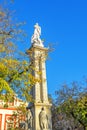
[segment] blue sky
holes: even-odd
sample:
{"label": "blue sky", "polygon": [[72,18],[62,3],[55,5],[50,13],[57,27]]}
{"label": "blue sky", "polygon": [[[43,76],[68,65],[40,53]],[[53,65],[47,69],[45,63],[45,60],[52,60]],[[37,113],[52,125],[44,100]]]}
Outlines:
{"label": "blue sky", "polygon": [[28,34],[28,37],[27,42],[22,49],[24,48],[27,49],[30,47],[30,40],[33,33],[34,29],[33,27],[36,22],[38,22],[42,29],[42,33],[41,38],[45,40],[44,45],[47,46],[51,43],[52,43],[54,50],[54,51],[49,54],[49,59],[47,62],[47,71],[48,91],[53,95],[54,95],[54,91],[60,88],[61,83],[69,83],[73,81],[81,81],[83,78],[83,76],[87,76],[87,0],[14,0],[15,2],[12,8],[17,11],[16,12],[17,19],[20,21],[26,21],[26,25],[24,28]]}

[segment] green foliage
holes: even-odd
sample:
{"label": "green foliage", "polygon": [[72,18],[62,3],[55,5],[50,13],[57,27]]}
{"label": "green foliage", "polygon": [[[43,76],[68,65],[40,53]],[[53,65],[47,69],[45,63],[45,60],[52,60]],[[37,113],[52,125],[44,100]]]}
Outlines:
{"label": "green foliage", "polygon": [[84,88],[86,88],[85,85],[82,89],[81,86],[83,85],[76,82],[73,82],[71,86],[69,86],[65,84],[62,86],[61,90],[57,91],[56,93],[58,94],[57,101],[58,106],[57,109],[58,113],[65,113],[67,116],[67,118],[71,117],[71,116],[77,121],[84,127],[87,127],[87,91],[86,91],[87,89]]}
{"label": "green foliage", "polygon": [[81,97],[76,101],[76,105],[74,111],[73,109],[75,117],[77,117],[77,120],[79,120],[83,123],[81,124],[85,124],[83,125],[87,127],[87,92],[85,95],[81,95]]}

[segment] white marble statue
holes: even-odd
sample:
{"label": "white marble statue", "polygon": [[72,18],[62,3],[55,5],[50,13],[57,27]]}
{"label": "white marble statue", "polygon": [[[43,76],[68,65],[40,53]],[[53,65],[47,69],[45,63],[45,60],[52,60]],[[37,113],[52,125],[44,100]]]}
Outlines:
{"label": "white marble statue", "polygon": [[26,130],[32,130],[32,123],[33,119],[32,114],[30,110],[31,109],[27,109],[26,118]]}
{"label": "white marble statue", "polygon": [[34,33],[32,37],[31,38],[31,43],[36,45],[43,46],[43,42],[40,38],[41,32],[41,28],[38,24],[37,22],[34,26],[35,30],[34,28]]}
{"label": "white marble statue", "polygon": [[44,109],[43,107],[39,115],[39,118],[41,130],[45,130],[43,129],[47,130],[48,128],[48,117],[45,110]]}

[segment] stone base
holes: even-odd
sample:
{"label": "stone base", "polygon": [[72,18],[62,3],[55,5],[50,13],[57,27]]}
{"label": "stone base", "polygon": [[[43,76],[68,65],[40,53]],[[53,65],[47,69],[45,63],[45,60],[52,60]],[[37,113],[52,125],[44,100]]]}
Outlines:
{"label": "stone base", "polygon": [[[32,104],[30,107],[33,117],[33,129],[31,130],[52,130],[52,126],[51,113],[51,108],[52,104],[42,103],[34,103],[36,104]],[[41,129],[41,121],[44,119],[40,119],[40,114],[43,108],[44,108],[45,113],[46,113],[47,119],[46,123],[47,121],[47,127],[49,128],[45,128]],[[42,125],[44,128],[43,124]],[[45,123],[45,120],[44,121]],[[42,123],[43,123],[43,122],[42,121]]]}

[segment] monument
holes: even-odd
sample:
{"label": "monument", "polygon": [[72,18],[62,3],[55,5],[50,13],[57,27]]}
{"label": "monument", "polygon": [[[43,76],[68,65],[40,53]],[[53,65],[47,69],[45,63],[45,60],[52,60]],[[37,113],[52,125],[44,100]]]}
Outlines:
{"label": "monument", "polygon": [[[38,24],[37,22],[34,27],[34,33],[31,38],[31,44],[32,44],[30,48],[29,49],[28,51],[27,49],[27,54],[29,55],[31,62],[34,68],[35,68],[32,73],[33,73],[33,74],[36,78],[40,78],[40,82],[38,82],[32,87],[31,94],[33,97],[35,101],[34,103],[30,103],[29,106],[29,108],[32,114],[32,126],[29,126],[31,127],[26,130],[52,130],[51,112],[51,106],[53,106],[49,103],[48,98],[47,87],[46,70],[45,64],[46,58],[46,56],[48,52],[48,48],[45,48],[43,42],[40,37],[41,33],[41,28]],[[39,74],[36,72],[40,72],[40,74]]]}

